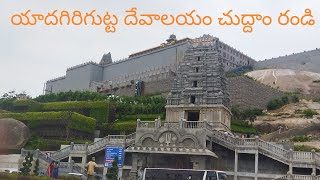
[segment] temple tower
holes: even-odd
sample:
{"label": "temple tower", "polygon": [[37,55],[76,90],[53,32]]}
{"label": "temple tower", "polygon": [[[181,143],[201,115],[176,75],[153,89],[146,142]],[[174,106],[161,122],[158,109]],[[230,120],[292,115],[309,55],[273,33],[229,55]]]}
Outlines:
{"label": "temple tower", "polygon": [[188,121],[206,121],[213,125],[215,129],[230,131],[230,124],[231,114],[229,109],[230,103],[229,96],[226,87],[226,80],[224,76],[224,71],[222,62],[223,60],[221,56],[218,52],[219,39],[208,35],[203,35],[203,36],[195,39],[190,42],[190,45],[185,54],[183,61],[178,68],[176,78],[174,81],[173,87],[167,98],[166,113],[166,121],[178,121],[182,119]]}

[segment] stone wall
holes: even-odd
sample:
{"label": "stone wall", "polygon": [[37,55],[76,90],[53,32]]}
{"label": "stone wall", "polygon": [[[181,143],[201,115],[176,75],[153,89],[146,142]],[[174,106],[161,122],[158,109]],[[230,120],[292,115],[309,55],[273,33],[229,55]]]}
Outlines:
{"label": "stone wall", "polygon": [[256,108],[265,109],[267,104],[269,101],[275,99],[280,98],[285,94],[282,92],[277,90],[244,76],[238,76],[240,77],[236,77],[228,78],[228,87],[230,96],[231,104],[234,106],[239,105],[240,110],[241,109]]}
{"label": "stone wall", "polygon": [[[255,108],[266,109],[266,106],[269,101],[274,99],[281,98],[284,94],[284,93],[275,89],[244,76],[237,77],[227,78],[227,82],[232,107],[233,106],[239,105],[239,108],[242,109]],[[144,95],[163,93],[165,97],[171,89],[173,81],[175,77],[171,75],[170,77],[158,80],[147,82],[145,82]],[[135,89],[135,85],[133,85],[128,82],[127,84],[120,87],[116,88],[116,90],[109,90],[103,93],[108,93],[117,95],[134,96]]]}
{"label": "stone wall", "polygon": [[261,69],[271,69],[269,68],[278,69],[289,69],[306,71],[310,71],[318,73],[320,73],[320,49],[315,49],[315,50],[300,52],[302,53],[296,53],[289,55],[282,56],[275,58],[269,59],[262,61],[258,61],[258,62],[254,64],[254,69],[258,70]]}

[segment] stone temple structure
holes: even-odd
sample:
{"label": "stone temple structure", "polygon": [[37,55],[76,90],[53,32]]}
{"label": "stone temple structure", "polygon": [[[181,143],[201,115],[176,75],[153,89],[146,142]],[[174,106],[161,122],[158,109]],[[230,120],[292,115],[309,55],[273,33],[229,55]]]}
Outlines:
{"label": "stone temple structure", "polygon": [[166,122],[161,122],[160,119],[156,120],[154,125],[147,129],[143,128],[150,126],[148,122],[138,122],[138,126],[142,129],[137,129],[136,142],[134,146],[126,150],[127,155],[132,158],[130,173],[123,176],[129,176],[132,178],[136,178],[141,175],[141,171],[146,167],[178,168],[193,169],[212,169],[214,159],[217,158],[216,154],[210,150],[210,142],[206,141],[206,135],[200,127],[205,127],[208,123],[208,128],[212,128],[226,132],[230,132],[230,122],[229,99],[226,86],[222,64],[222,59],[217,50],[219,41],[208,35],[192,40],[185,54],[183,61],[178,67],[177,74],[173,87],[167,98],[166,115]]}
{"label": "stone temple structure", "polygon": [[[168,168],[191,169],[212,169],[225,171],[229,179],[240,180],[270,180],[279,178],[283,180],[308,180],[319,179],[320,171],[320,154],[314,151],[310,152],[295,151],[282,145],[264,141],[258,137],[250,138],[240,138],[230,133],[230,124],[229,97],[223,70],[223,57],[219,52],[219,40],[210,36],[205,35],[188,42],[184,57],[177,70],[172,89],[168,95],[166,108],[167,112],[165,121],[157,118],[153,121],[142,121],[137,119],[136,132],[128,135],[109,135],[90,144],[74,144],[53,153],[49,159],[43,152],[35,151],[34,156],[40,160],[40,165],[45,169],[52,160],[61,160],[60,172],[70,172],[84,173],[85,162],[95,156],[96,160],[98,173],[104,177],[108,169],[104,167],[106,146],[121,146],[125,149],[123,166],[119,170],[119,179],[130,180],[136,180],[142,178],[144,168]],[[27,151],[22,150],[22,159]]]}
{"label": "stone temple structure", "polygon": [[167,103],[166,109],[167,119],[178,119],[181,117],[189,121],[196,121],[200,120],[204,121],[209,120],[216,123],[220,123],[222,130],[225,127],[230,127],[230,113],[228,107],[231,105],[226,87],[226,80],[224,76],[224,70],[222,65],[223,61],[222,57],[218,52],[219,46],[218,48],[219,41],[211,36],[205,35],[204,36],[193,40],[185,54],[184,61],[178,66],[177,73],[172,89],[167,98],[168,105]]}
{"label": "stone temple structure", "polygon": [[[47,81],[44,89],[45,93],[53,93],[71,91],[95,91],[107,93],[114,88],[126,87],[137,81],[151,82],[173,78],[178,66],[182,62],[188,46],[192,39],[188,38],[180,39],[178,40],[175,35],[171,35],[166,41],[158,46],[129,55],[128,58],[115,61],[112,60],[111,53],[104,54],[100,62],[101,63],[89,62],[68,68],[65,76],[60,77]],[[210,37],[218,42],[217,47],[217,53],[221,56],[223,69],[227,71],[236,68],[247,65],[253,65],[256,61],[243,53],[224,43],[215,37]],[[133,91],[130,95],[134,95]]]}

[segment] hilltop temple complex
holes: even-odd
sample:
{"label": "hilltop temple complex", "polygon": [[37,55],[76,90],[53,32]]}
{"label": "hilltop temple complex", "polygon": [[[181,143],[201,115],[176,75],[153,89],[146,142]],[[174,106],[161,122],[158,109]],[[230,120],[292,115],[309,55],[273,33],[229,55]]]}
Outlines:
{"label": "hilltop temple complex", "polygon": [[[108,93],[114,89],[121,88],[129,86],[137,81],[150,82],[161,80],[169,79],[175,76],[178,65],[182,62],[188,46],[192,39],[186,38],[178,40],[175,35],[171,35],[166,41],[166,42],[156,47],[132,54],[126,59],[120,60],[113,62],[111,53],[104,54],[99,64],[94,62],[89,62],[72,67],[67,69],[65,76],[53,79],[46,82],[45,93],[53,93],[69,91],[88,91]],[[205,37],[213,39],[216,43],[216,47],[217,53],[222,57],[222,64],[225,71],[231,70],[242,66],[253,65],[256,61],[238,50],[224,43],[217,38],[206,34]],[[134,96],[134,91],[129,93],[119,93],[121,94]],[[150,93],[156,93],[156,90],[150,90]]]}
{"label": "hilltop temple complex", "polygon": [[[167,96],[166,117],[164,121],[157,117],[154,121],[143,121],[137,119],[136,133],[128,135],[110,135],[90,144],[74,144],[53,153],[49,160],[42,152],[35,153],[36,158],[40,159],[41,166],[46,167],[51,160],[61,160],[61,170],[83,173],[87,160],[95,156],[101,174],[105,175],[108,169],[104,167],[106,146],[121,146],[124,150],[124,161],[119,170],[119,179],[130,180],[142,179],[144,168],[166,168],[189,169],[213,169],[225,171],[229,179],[240,180],[269,180],[278,178],[291,180],[300,179],[308,180],[317,179],[320,172],[320,155],[314,151],[310,152],[295,151],[283,145],[264,141],[258,137],[250,138],[241,138],[233,134],[230,130],[230,123],[231,119],[229,91],[227,87],[227,82],[224,71],[228,68],[224,56],[220,51],[220,45],[224,45],[218,39],[210,36],[206,35],[192,40],[188,39],[188,43],[182,45],[185,49],[183,57],[177,65],[172,85]],[[97,67],[103,66],[91,64],[82,65],[79,69]],[[102,63],[110,63],[110,55],[105,55]],[[73,159],[79,159],[75,165]],[[168,48],[176,45],[170,44]],[[23,150],[22,156],[26,154]]]}

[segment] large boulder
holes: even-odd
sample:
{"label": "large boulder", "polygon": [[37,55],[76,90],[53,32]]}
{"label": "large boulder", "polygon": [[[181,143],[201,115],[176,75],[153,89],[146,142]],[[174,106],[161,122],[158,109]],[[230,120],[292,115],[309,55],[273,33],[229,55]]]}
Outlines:
{"label": "large boulder", "polygon": [[12,150],[21,149],[27,142],[29,138],[30,134],[29,128],[23,123],[17,120],[9,118],[4,118],[6,119],[0,119],[0,149],[2,150],[9,149],[7,150]]}

